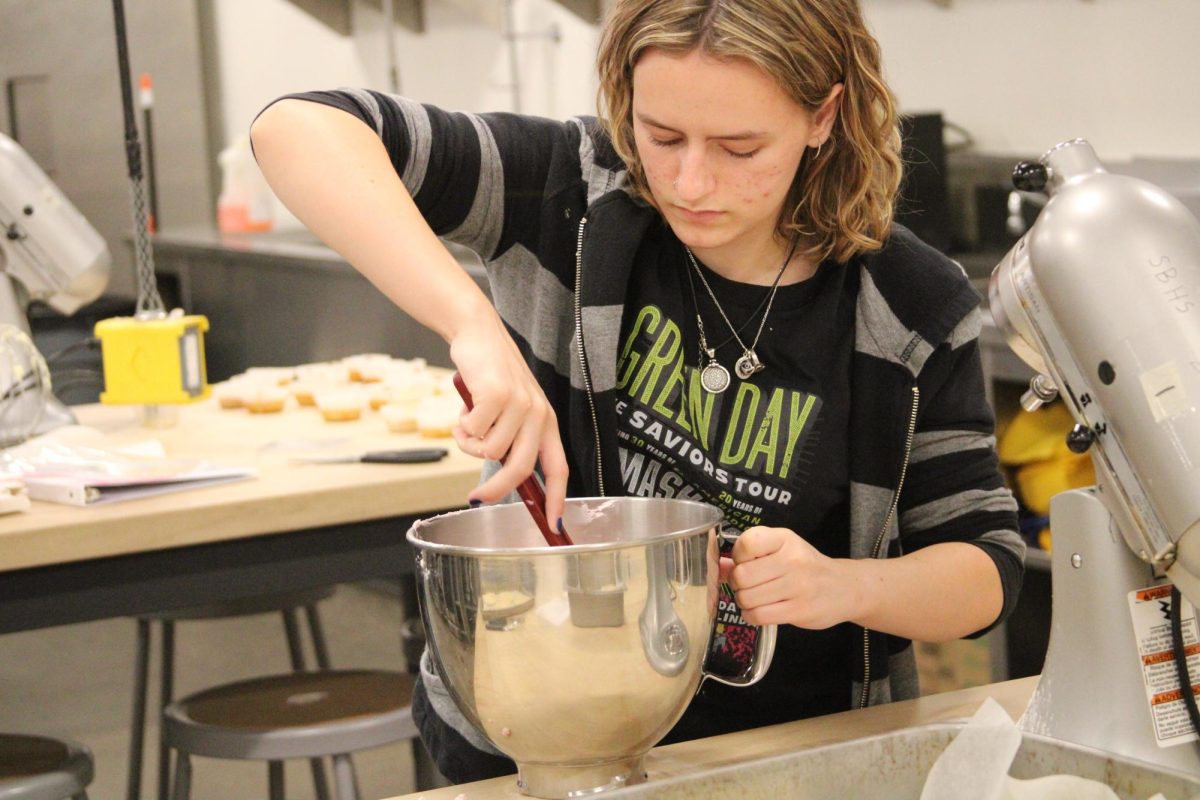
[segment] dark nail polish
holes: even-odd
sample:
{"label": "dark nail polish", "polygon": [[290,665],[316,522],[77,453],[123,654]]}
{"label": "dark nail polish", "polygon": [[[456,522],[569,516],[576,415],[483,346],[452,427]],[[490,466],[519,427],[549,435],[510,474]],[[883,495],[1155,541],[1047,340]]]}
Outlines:
{"label": "dark nail polish", "polygon": [[482,505],[482,501],[478,499],[472,499],[468,501],[468,505],[473,509],[478,508]]}
{"label": "dark nail polish", "polygon": [[566,533],[562,517],[559,517],[556,524],[556,528],[560,534],[566,535]]}

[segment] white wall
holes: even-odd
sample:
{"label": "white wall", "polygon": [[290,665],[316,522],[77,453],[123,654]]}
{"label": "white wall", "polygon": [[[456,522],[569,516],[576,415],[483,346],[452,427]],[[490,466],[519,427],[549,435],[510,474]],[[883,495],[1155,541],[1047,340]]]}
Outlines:
{"label": "white wall", "polygon": [[[216,0],[216,32],[226,144],[246,134],[256,114],[270,101],[289,92],[350,86],[390,91],[384,21],[381,11],[360,0],[354,0],[351,36],[341,36],[285,0]],[[425,34],[416,34],[397,26],[395,34],[402,95],[453,110],[482,111],[514,111],[514,94],[511,90],[509,56],[504,39],[500,0],[427,0]],[[518,0],[514,7],[515,29],[523,35],[517,45],[521,112],[557,118],[594,112],[597,81],[593,64],[599,31],[548,0]],[[275,227],[295,229],[301,225],[281,203],[275,202]],[[558,41],[545,34],[553,27],[558,33]],[[483,14],[469,11],[477,2]]]}
{"label": "white wall", "polygon": [[1121,160],[1134,156],[1200,158],[1200,3],[1195,0],[953,0],[948,9],[926,0],[863,0],[867,18],[883,49],[886,75],[906,111],[941,109],[950,120],[967,128],[981,152],[1039,154],[1063,139],[1082,137],[1090,139],[1103,160]]}
{"label": "white wall", "polygon": [[[217,37],[222,81],[221,92],[227,139],[245,133],[255,114],[272,99],[286,92],[352,86],[388,90],[387,60],[382,13],[362,0],[353,0],[353,36],[341,36],[284,0],[216,0]],[[513,111],[507,52],[497,13],[472,14],[463,0],[427,0],[425,34],[415,34],[397,26],[396,35],[402,94],[459,111]],[[548,0],[518,0],[515,7],[516,29],[521,33],[547,32],[553,24],[561,35],[557,44],[547,36],[529,36],[518,41],[522,112],[554,117],[594,113],[596,84],[593,62],[598,39],[597,29]],[[475,0],[481,4],[500,4],[500,0]]]}
{"label": "white wall", "polygon": [[[863,0],[868,21],[883,45],[886,73],[905,111],[938,110],[970,132],[980,152],[1038,154],[1063,138],[1089,137],[1107,161],[1139,156],[1200,158],[1200,3],[1196,0],[952,0],[949,8],[924,0]],[[354,36],[340,36],[284,0],[217,0],[217,22],[226,136],[244,133],[256,112],[272,98],[289,91],[350,85],[387,89],[386,54],[381,13],[361,0],[354,0]],[[427,0],[427,33],[396,32],[403,93],[420,100],[462,110],[512,110],[507,57],[496,12],[501,0]],[[554,22],[563,36],[557,45],[544,38],[525,38],[518,44],[522,71],[522,111],[554,117],[594,112],[596,30],[548,0],[517,0],[517,28],[524,32],[544,31]],[[463,10],[473,2],[492,11],[480,15]]]}

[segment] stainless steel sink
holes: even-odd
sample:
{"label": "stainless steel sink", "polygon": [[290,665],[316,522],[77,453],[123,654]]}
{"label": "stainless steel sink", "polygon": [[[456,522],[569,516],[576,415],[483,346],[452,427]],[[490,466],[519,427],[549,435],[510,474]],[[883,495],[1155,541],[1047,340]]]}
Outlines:
{"label": "stainless steel sink", "polygon": [[[719,768],[687,776],[655,780],[651,772],[649,782],[610,793],[613,800],[632,798],[694,798],[742,800],[785,797],[791,800],[831,800],[850,797],[856,800],[918,800],[932,764],[960,730],[964,723],[939,723]],[[1157,792],[1169,800],[1187,800],[1200,797],[1200,776],[1192,776],[1091,749],[1026,733],[1008,774],[1016,778],[1028,779],[1055,774],[1069,774],[1104,782],[1124,800],[1146,800]]]}

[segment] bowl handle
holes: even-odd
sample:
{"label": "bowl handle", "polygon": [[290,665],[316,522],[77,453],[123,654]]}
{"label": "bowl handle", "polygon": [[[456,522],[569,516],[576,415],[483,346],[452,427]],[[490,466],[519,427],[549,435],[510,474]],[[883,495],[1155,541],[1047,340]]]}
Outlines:
{"label": "bowl handle", "polygon": [[714,664],[712,645],[710,640],[710,650],[703,669],[702,680],[709,679],[734,687],[743,687],[755,684],[765,676],[772,662],[777,638],[777,626],[772,624],[764,626],[746,626],[755,639],[753,652],[748,667],[738,672],[730,674]]}
{"label": "bowl handle", "polygon": [[[702,679],[709,679],[735,687],[750,686],[761,680],[771,665],[776,643],[777,625],[757,626],[747,623],[742,616],[730,588],[724,584],[720,587],[718,608],[704,662]],[[721,531],[717,535],[719,549],[722,556],[729,556],[738,534]]]}

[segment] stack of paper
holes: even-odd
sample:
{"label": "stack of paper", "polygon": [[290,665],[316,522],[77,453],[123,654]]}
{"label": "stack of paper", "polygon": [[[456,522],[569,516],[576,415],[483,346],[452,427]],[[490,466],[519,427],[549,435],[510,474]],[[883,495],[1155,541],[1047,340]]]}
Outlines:
{"label": "stack of paper", "polygon": [[111,449],[83,443],[93,438],[82,434],[77,425],[75,431],[61,429],[0,453],[0,480],[13,479],[22,481],[31,499],[81,506],[95,505],[235,481],[257,476],[257,471],[251,467],[218,465],[198,459],[168,458],[159,442],[152,440],[117,449]]}

